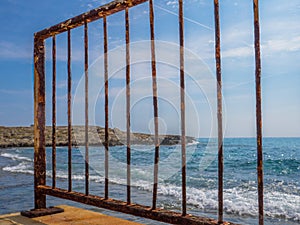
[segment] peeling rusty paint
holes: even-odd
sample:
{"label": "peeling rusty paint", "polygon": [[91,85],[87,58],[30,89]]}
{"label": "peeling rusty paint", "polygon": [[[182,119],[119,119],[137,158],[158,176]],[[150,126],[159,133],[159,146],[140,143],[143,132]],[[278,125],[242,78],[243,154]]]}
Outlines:
{"label": "peeling rusty paint", "polygon": [[35,209],[46,208],[46,196],[40,192],[37,188],[37,186],[46,184],[46,178],[45,174],[46,169],[45,136],[45,46],[43,40],[39,40],[35,37],[34,44],[34,183],[35,191],[34,189],[35,201]]}
{"label": "peeling rusty paint", "polygon": [[104,53],[104,74],[105,94],[105,144],[104,142],[105,150],[105,199],[108,199],[108,193],[109,189],[108,187],[109,177],[108,179],[109,171],[109,125],[109,121],[108,100],[109,102],[108,94],[109,96],[108,89],[108,47],[107,28],[107,20],[105,16],[103,19],[103,27],[104,41],[103,45]]}
{"label": "peeling rusty paint", "polygon": [[68,191],[71,191],[72,189],[72,134],[72,111],[71,107],[72,91],[72,83],[71,64],[71,30],[68,30],[68,66],[67,64],[68,70]]}
{"label": "peeling rusty paint", "polygon": [[44,216],[51,215],[64,212],[64,209],[56,207],[48,207],[50,208],[36,209],[28,211],[22,211],[20,214],[23,216],[30,218],[32,218]]}
{"label": "peeling rusty paint", "polygon": [[[68,192],[64,190],[58,188],[54,189],[48,186],[39,186],[38,188],[41,193],[49,195],[82,203],[103,208],[120,212],[151,219],[159,221],[173,224],[190,225],[215,225],[219,224],[217,220],[200,217],[189,215],[184,216],[180,213],[162,209],[158,209],[152,210],[151,207],[137,204],[128,204],[125,202],[113,199],[107,199],[97,196],[91,195],[87,196],[81,193],[75,192]],[[235,223],[225,222],[221,224],[233,225]]]}
{"label": "peeling rusty paint", "polygon": [[218,221],[221,223],[223,220],[223,131],[222,110],[222,88],[221,65],[221,56],[220,51],[221,53],[220,36],[220,30],[219,7],[219,2],[218,0],[214,0],[214,8],[215,30],[215,53],[216,69],[217,91],[217,109],[218,131]]}
{"label": "peeling rusty paint", "polygon": [[255,71],[256,93],[256,123],[257,135],[256,133],[257,139],[257,181],[258,181],[257,185],[258,189],[259,221],[259,225],[264,225],[263,190],[263,158],[262,135],[262,126],[261,93],[261,67],[260,44],[260,36],[259,13],[259,0],[253,0],[254,28],[254,35],[255,57]]}
{"label": "peeling rusty paint", "polygon": [[182,160],[182,215],[185,216],[187,211],[186,206],[186,141],[185,120],[185,81],[184,60],[184,27],[183,6],[183,0],[179,0],[179,36],[180,50],[179,48],[180,54],[180,89],[181,111],[181,148],[182,154],[181,152]]}
{"label": "peeling rusty paint", "polygon": [[159,135],[158,131],[159,127],[158,122],[158,100],[157,87],[156,64],[155,45],[155,41],[154,20],[154,16],[153,1],[149,0],[149,20],[150,26],[151,48],[151,59],[152,81],[153,102],[154,124],[154,128],[155,132],[154,136],[155,146],[154,167],[154,173],[153,190],[152,209],[156,209],[157,194],[158,182],[158,177],[159,155]]}
{"label": "peeling rusty paint", "polygon": [[52,45],[52,74],[52,100],[52,187],[55,188],[56,184],[56,36],[53,36]]}
{"label": "peeling rusty paint", "polygon": [[126,121],[127,145],[127,196],[127,204],[131,204],[131,143],[130,132],[131,134],[130,127],[130,98],[130,44],[129,15],[129,8],[125,8],[125,26],[126,32],[125,30],[126,48]]}
{"label": "peeling rusty paint", "polygon": [[89,78],[88,68],[89,64],[88,53],[88,25],[86,20],[84,23],[84,59],[85,79],[85,194],[89,196],[89,135],[88,131],[89,125]]}
{"label": "peeling rusty paint", "polygon": [[[216,67],[218,111],[218,157],[219,189],[218,196],[219,200],[218,221],[187,214],[186,189],[186,162],[185,95],[184,50],[184,31],[183,0],[179,0],[179,9],[178,13],[180,53],[180,73],[181,127],[182,193],[182,212],[180,213],[156,208],[158,180],[159,147],[158,120],[158,104],[156,69],[154,18],[153,0],[149,0],[149,18],[151,42],[151,58],[153,102],[155,135],[154,178],[152,207],[144,206],[131,203],[131,166],[130,111],[130,32],[129,8],[147,1],[148,0],[117,0],[34,34],[34,136],[34,167],[35,209],[41,209],[46,208],[46,194],[83,203],[143,217],[174,224],[233,224],[228,222],[223,222],[223,156],[222,101],[221,63],[220,46],[219,1],[214,0],[215,18],[215,35],[216,43],[215,47]],[[127,202],[110,199],[108,195],[108,186],[109,182],[108,173],[109,166],[108,153],[109,149],[108,142],[108,131],[109,127],[108,120],[108,88],[107,25],[107,16],[123,10],[125,11],[125,30],[126,48],[126,110],[127,156]],[[89,195],[89,140],[88,131],[89,127],[88,112],[88,31],[88,23],[103,18],[104,43],[104,72],[105,94],[105,183],[104,197]],[[72,144],[71,133],[72,129],[71,118],[72,79],[71,74],[71,29],[84,25],[84,57],[85,79],[85,193],[72,192]],[[55,178],[55,154],[56,138],[55,134],[56,120],[55,90],[56,86],[56,48],[55,35],[68,31],[68,190],[56,189]],[[53,129],[52,138],[53,153],[52,162],[53,173],[52,188],[46,185],[45,130],[45,51],[44,40],[53,36],[53,120],[52,125]],[[254,12],[255,51],[256,67],[256,90],[257,160],[259,215],[259,224],[263,225],[263,194],[262,153],[262,129],[261,106],[261,73],[258,4],[258,0],[253,0]]]}
{"label": "peeling rusty paint", "polygon": [[71,29],[84,25],[84,21],[89,22],[91,22],[101,18],[118,12],[130,7],[146,2],[148,0],[133,0],[129,1],[123,0],[116,0],[104,5],[99,7],[88,12],[67,20],[63,22],[46,29],[43,30],[36,33],[35,34],[36,39],[45,39],[52,36],[66,31],[69,29]]}

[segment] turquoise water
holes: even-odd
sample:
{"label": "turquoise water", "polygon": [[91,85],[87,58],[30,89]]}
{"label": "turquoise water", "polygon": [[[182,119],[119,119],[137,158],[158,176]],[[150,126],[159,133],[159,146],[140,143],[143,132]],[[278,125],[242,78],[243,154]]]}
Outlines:
{"label": "turquoise water", "polygon": [[[300,224],[300,138],[265,138],[263,142],[264,148],[264,198],[265,220],[266,224]],[[243,224],[257,224],[256,151],[256,143],[254,138],[229,138],[224,140],[224,211],[226,220]],[[217,217],[217,161],[216,146],[214,140],[200,139],[196,142],[187,146],[187,195],[188,213],[215,218]],[[33,148],[13,148],[11,149],[0,149],[0,214],[8,213],[33,208]],[[180,210],[181,198],[181,163],[180,146],[161,146],[160,151],[159,179],[158,190],[158,207],[174,210]],[[132,198],[133,202],[147,205],[151,204],[152,191],[154,149],[150,146],[134,145],[132,149]],[[110,167],[109,172],[110,182],[110,197],[126,201],[126,148],[121,146],[110,147]],[[102,196],[104,189],[103,183],[104,169],[104,147],[90,147],[90,193]],[[73,160],[73,189],[84,193],[84,148],[74,148],[72,156]],[[59,147],[57,151],[57,186],[61,188],[67,188],[67,148]],[[48,185],[51,185],[51,148],[47,148],[47,169]],[[121,214],[121,217],[145,223],[158,224],[149,220],[139,219]],[[64,203],[66,201],[49,197],[49,204],[52,205]],[[105,211],[112,215],[118,215],[112,212]]]}

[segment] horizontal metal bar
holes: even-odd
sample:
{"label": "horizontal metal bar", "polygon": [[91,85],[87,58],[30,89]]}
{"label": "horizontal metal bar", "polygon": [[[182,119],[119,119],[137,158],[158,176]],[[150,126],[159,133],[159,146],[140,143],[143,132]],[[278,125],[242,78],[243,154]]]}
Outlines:
{"label": "horizontal metal bar", "polygon": [[[37,188],[40,193],[56,197],[74,201],[86,204],[111,210],[129,214],[137,216],[151,219],[163,222],[174,224],[205,225],[216,225],[218,224],[217,220],[202,217],[198,217],[189,215],[183,216],[179,213],[167,210],[161,209],[152,210],[150,206],[146,206],[135,204],[127,204],[127,202],[111,199],[107,199],[97,196],[92,195],[86,196],[85,194],[72,191],[73,192],[68,192],[67,190],[63,190],[58,188],[53,189],[49,186],[38,186]],[[225,222],[222,224],[230,225],[234,225],[233,223]]]}
{"label": "horizontal metal bar", "polygon": [[132,7],[139,4],[146,2],[148,0],[116,0],[109,3],[92,10],[72,18],[60,23],[43,30],[36,33],[35,34],[35,38],[38,39],[45,39],[54,35],[57,34],[67,31],[68,29],[72,29],[83,25],[86,20],[88,23],[120,11],[124,10],[125,8]]}

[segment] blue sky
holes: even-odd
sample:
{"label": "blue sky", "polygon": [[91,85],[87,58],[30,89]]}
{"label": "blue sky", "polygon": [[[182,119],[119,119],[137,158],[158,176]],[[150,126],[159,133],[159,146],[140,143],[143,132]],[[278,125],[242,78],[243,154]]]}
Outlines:
{"label": "blue sky", "polygon": [[[10,126],[29,125],[33,123],[33,33],[104,4],[110,1],[83,0],[65,1],[38,1],[2,0],[0,4],[0,19],[4,22],[0,29],[0,101],[1,105],[0,116],[0,125]],[[300,136],[300,63],[300,0],[281,1],[277,0],[260,0],[262,62],[263,130],[265,136]],[[220,5],[223,85],[224,99],[224,117],[225,137],[248,137],[255,136],[255,99],[252,0],[221,0]],[[216,117],[215,81],[213,0],[186,0],[184,4],[187,89],[187,131],[188,135],[208,137],[215,134],[216,126]],[[157,43],[158,75],[159,81],[158,92],[161,97],[159,101],[160,133],[178,133],[179,129],[178,51],[178,37],[177,2],[172,0],[155,0],[155,32]],[[130,10],[131,25],[132,79],[132,118],[132,131],[153,132],[150,72],[148,4],[144,3]],[[123,11],[108,18],[110,89],[110,126],[125,129],[124,94],[125,77],[124,18]],[[92,124],[103,125],[103,75],[102,20],[89,24],[90,84],[90,116]],[[82,42],[83,32],[81,27],[72,32],[72,54],[74,123],[82,123],[82,104],[83,46]],[[66,123],[66,34],[57,36],[58,56],[57,70],[58,78],[57,84],[58,124],[62,125]],[[47,124],[51,123],[51,82],[51,39],[46,41],[47,53],[46,69],[47,73]]]}

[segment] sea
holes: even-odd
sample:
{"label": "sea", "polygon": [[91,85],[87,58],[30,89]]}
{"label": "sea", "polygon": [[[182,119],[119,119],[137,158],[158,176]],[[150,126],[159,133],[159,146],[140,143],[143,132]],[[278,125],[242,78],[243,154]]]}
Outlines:
{"label": "sea", "polygon": [[[263,138],[264,176],[264,204],[265,224],[272,225],[286,224],[291,225],[300,224],[300,138]],[[241,224],[258,224],[257,178],[256,171],[256,138],[224,138],[224,220]],[[186,153],[187,163],[186,169],[187,173],[187,213],[217,219],[218,200],[218,169],[216,140],[212,139],[199,138],[196,142],[187,145]],[[12,213],[33,208],[33,148],[7,148],[0,150],[0,214]],[[157,207],[177,211],[181,211],[181,145],[160,146],[160,156],[158,186],[158,198]],[[131,152],[131,182],[132,202],[145,205],[151,205],[152,201],[154,149],[152,145],[133,145]],[[126,146],[115,146],[109,148],[109,197],[126,201]],[[91,146],[89,150],[90,178],[90,194],[104,196],[104,146]],[[73,190],[84,193],[85,183],[84,171],[85,167],[85,147],[72,148],[72,168]],[[106,210],[52,197],[47,197],[48,206],[63,204],[74,205],[106,214],[146,224],[159,224],[158,222]],[[57,147],[56,177],[57,187],[67,189],[67,163],[67,147]],[[47,185],[52,185],[52,147],[46,147],[47,161]]]}

